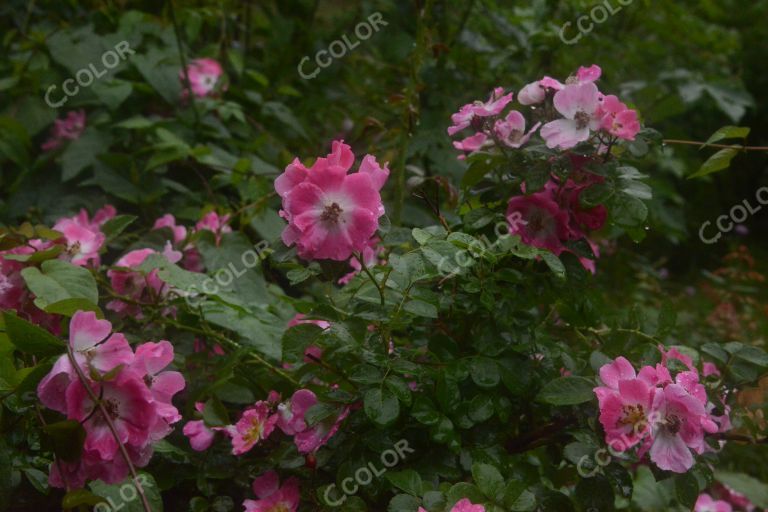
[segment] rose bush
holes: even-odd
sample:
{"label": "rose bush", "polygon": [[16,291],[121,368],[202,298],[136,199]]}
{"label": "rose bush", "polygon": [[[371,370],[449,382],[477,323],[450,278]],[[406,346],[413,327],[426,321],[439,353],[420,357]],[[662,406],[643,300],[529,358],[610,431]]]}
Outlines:
{"label": "rose bush", "polygon": [[[90,15],[91,24],[57,25],[32,4],[27,19],[7,36],[8,63],[20,63],[11,81],[0,81],[24,106],[0,116],[4,227],[0,232],[0,429],[0,510],[365,511],[447,512],[663,510],[752,510],[768,507],[768,486],[749,474],[765,443],[766,325],[762,267],[745,246],[725,254],[719,268],[666,285],[670,273],[639,246],[653,230],[673,240],[683,228],[674,222],[676,161],[650,120],[658,119],[633,68],[622,69],[623,87],[605,79],[620,70],[612,60],[497,73],[490,65],[481,80],[462,81],[473,101],[444,90],[434,111],[420,89],[446,71],[440,46],[433,2],[418,12],[409,85],[388,99],[388,110],[403,109],[404,126],[385,133],[378,103],[354,99],[354,119],[304,110],[302,94],[265,61],[254,67],[247,53],[269,22],[276,38],[285,15],[260,7],[182,7],[169,2],[162,13],[108,8]],[[56,113],[44,111],[22,85],[73,75],[123,39],[135,52]],[[317,104],[330,110],[343,99],[335,83]],[[747,136],[732,126],[706,143]],[[420,62],[431,53],[436,62],[423,77]],[[419,127],[418,107],[428,110],[428,128]],[[81,19],[61,6],[61,15]]]}

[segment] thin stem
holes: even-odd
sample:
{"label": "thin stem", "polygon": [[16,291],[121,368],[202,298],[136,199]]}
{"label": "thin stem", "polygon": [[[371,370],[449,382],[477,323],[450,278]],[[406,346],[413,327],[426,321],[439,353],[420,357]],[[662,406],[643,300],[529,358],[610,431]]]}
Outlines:
{"label": "thin stem", "polygon": [[663,139],[663,143],[668,144],[696,145],[701,146],[706,146],[716,148],[730,148],[737,149],[741,151],[768,151],[768,146],[746,146],[735,144],[737,145],[715,144],[707,144],[706,142],[671,139]]}
{"label": "thin stem", "polygon": [[385,305],[385,296],[384,291],[381,285],[377,281],[366,265],[364,259],[361,254],[357,253],[352,253],[359,262],[363,271],[370,279],[378,291],[380,296],[380,302],[382,307],[386,306]]}
{"label": "thin stem", "polygon": [[173,26],[184,78],[184,84],[187,90],[189,100],[191,103],[193,109],[195,120],[195,127],[198,128],[200,120],[194,95],[189,77],[186,58],[183,49],[181,37],[181,33],[176,16],[173,0],[168,0],[169,12]]}
{"label": "thin stem", "polygon": [[145,494],[134,465],[124,445],[120,440],[120,437],[110,415],[104,406],[102,401],[97,397],[91,388],[87,379],[75,358],[70,345],[67,345],[67,354],[71,364],[77,374],[80,381],[94,405],[98,408],[116,442],[123,457],[127,465],[137,491],[141,499],[142,505],[146,512],[152,512],[152,509]]}
{"label": "thin stem", "polygon": [[644,338],[655,343],[661,343],[661,341],[653,336],[636,329],[618,328],[607,328],[599,330],[594,328],[588,328],[588,331],[597,335],[603,335],[612,332],[631,334]]}
{"label": "thin stem", "polygon": [[[227,348],[238,350],[244,348],[240,344],[220,334],[210,330],[205,330],[185,325],[165,317],[162,321],[167,324],[180,329],[210,337],[229,347]],[[296,386],[301,385],[298,381],[282,370],[269,362],[253,351],[251,351],[247,354],[252,357],[254,361],[266,367],[275,373]]]}

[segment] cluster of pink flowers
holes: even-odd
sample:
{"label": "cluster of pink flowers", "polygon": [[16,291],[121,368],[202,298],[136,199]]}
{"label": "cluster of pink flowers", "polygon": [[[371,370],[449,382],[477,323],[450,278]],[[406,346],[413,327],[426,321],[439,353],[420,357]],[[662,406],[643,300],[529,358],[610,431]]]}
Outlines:
{"label": "cluster of pink flowers", "polygon": [[[115,292],[131,299],[131,302],[115,298],[107,304],[107,308],[121,315],[131,315],[142,318],[141,306],[135,302],[149,301],[154,302],[171,291],[159,277],[156,269],[145,275],[138,270],[147,257],[158,252],[150,247],[131,251],[122,256],[107,273]],[[172,234],[172,239],[167,241],[161,254],[172,263],[178,263],[189,271],[200,272],[204,270],[199,252],[188,240],[188,230],[185,226],[177,224],[173,215],[165,214],[155,221],[153,229],[168,228]],[[220,216],[215,212],[209,212],[196,224],[191,234],[202,231],[212,231],[220,244],[222,234],[232,231],[228,225],[229,215]]]}
{"label": "cluster of pink flowers", "polygon": [[[485,506],[477,504],[473,504],[468,498],[464,498],[459,501],[452,507],[450,512],[485,512]],[[419,507],[418,512],[427,512],[423,507]]]}
{"label": "cluster of pink flowers", "polygon": [[[661,345],[662,362],[654,366],[645,366],[637,373],[631,363],[622,356],[601,368],[599,374],[603,385],[595,388],[600,410],[600,421],[606,434],[606,442],[615,450],[621,452],[638,445],[640,458],[650,451],[650,459],[661,469],[682,473],[691,468],[694,463],[693,453],[700,454],[711,450],[705,442],[705,434],[725,431],[731,428],[727,410],[721,417],[713,414],[715,406],[708,400],[705,388],[699,381],[700,376],[690,357],[673,348],[668,351]],[[686,369],[677,373],[673,379],[668,368],[672,360],[682,363]]]}
{"label": "cluster of pink flowers", "polygon": [[513,101],[514,93],[504,93],[504,88],[496,87],[487,101],[477,101],[463,106],[451,118],[453,123],[448,129],[448,134],[452,136],[468,128],[476,133],[453,143],[456,148],[469,154],[499,146],[515,149],[526,144],[537,131],[549,148],[569,149],[592,138],[601,147],[618,139],[633,140],[640,129],[637,112],[629,108],[614,95],[605,95],[600,92],[594,82],[600,78],[602,71],[598,65],[587,67],[580,67],[575,76],[569,77],[564,84],[550,77],[545,77],[522,88],[517,97],[519,105],[532,107],[530,116],[536,121],[527,132],[525,127],[532,123],[519,110],[511,110],[505,115],[501,114]]}
{"label": "cluster of pink flowers", "polygon": [[86,115],[84,110],[70,111],[64,118],[55,120],[51,132],[49,139],[42,144],[41,149],[46,152],[58,149],[64,145],[66,141],[70,141],[78,139],[82,134],[86,126]]}
{"label": "cluster of pink flowers", "polygon": [[27,244],[0,251],[0,308],[14,311],[23,317],[54,332],[58,332],[58,323],[55,317],[40,310],[33,303],[34,297],[25,285],[21,272],[29,264],[13,258],[25,258],[37,252],[53,249],[56,244],[67,247],[57,256],[61,259],[80,266],[98,266],[100,262],[100,253],[106,238],[101,229],[102,225],[115,216],[115,209],[110,205],[106,205],[95,213],[92,220],[85,209],[73,216],[58,219],[52,229],[62,234],[59,240],[45,240],[37,238],[28,240]]}
{"label": "cluster of pink flowers", "polygon": [[[306,423],[305,416],[307,410],[318,403],[315,393],[307,389],[300,389],[295,392],[289,400],[281,403],[279,394],[274,391],[270,392],[267,400],[261,400],[244,410],[236,424],[220,427],[208,427],[203,420],[194,420],[187,423],[182,431],[190,440],[191,446],[197,451],[207,450],[214,440],[215,432],[219,431],[231,438],[232,451],[233,455],[242,455],[250,451],[253,447],[270,437],[277,427],[285,434],[292,437],[299,452],[303,454],[311,454],[327,443],[336,433],[350,412],[346,406],[338,416],[310,426]],[[197,410],[202,413],[203,405],[197,404]]]}
{"label": "cluster of pink flowers", "polygon": [[[195,96],[200,98],[215,95],[217,92],[226,90],[226,84],[222,80],[223,69],[220,63],[214,59],[206,58],[192,60],[188,63],[186,71],[188,76],[192,92]],[[183,87],[182,97],[185,98],[189,95],[186,87],[184,70],[179,71],[179,77]]]}
{"label": "cluster of pink flowers", "polygon": [[289,222],[281,236],[287,246],[296,245],[299,257],[306,259],[330,259],[340,261],[348,260],[356,253],[362,253],[371,247],[371,241],[378,228],[378,219],[385,213],[380,192],[389,175],[388,167],[380,166],[373,155],[366,155],[363,159],[358,172],[347,174],[354,162],[354,156],[349,146],[340,141],[333,141],[332,152],[325,158],[318,158],[311,167],[307,168],[296,158],[275,181],[275,189],[282,199],[282,209],[279,214]]}
{"label": "cluster of pink flowers", "polygon": [[[549,250],[557,255],[568,250],[566,243],[583,239],[590,245],[595,256],[599,255],[598,246],[587,237],[587,233],[602,228],[607,217],[607,209],[602,205],[584,209],[580,202],[580,196],[584,190],[597,183],[601,182],[603,178],[581,169],[583,158],[573,157],[574,171],[568,180],[552,178],[546,183],[543,189],[533,194],[514,196],[509,199],[506,215],[510,234],[519,235],[524,243],[540,248]],[[594,273],[596,264],[591,258],[579,257],[583,266]]]}
{"label": "cluster of pink flowers", "polygon": [[270,471],[254,479],[252,486],[253,490],[258,499],[254,500],[247,499],[243,503],[245,512],[297,512],[300,500],[299,483],[298,479],[294,477],[288,479],[280,486],[279,477],[275,471]]}
{"label": "cluster of pink flowers", "polygon": [[[152,456],[152,444],[168,435],[181,416],[172,402],[173,396],[185,388],[185,381],[181,373],[164,369],[173,361],[174,351],[169,341],[147,342],[137,346],[135,353],[122,333],[112,333],[112,324],[106,320],[99,320],[93,312],[79,311],[73,315],[69,328],[69,343],[77,368],[73,365],[68,355],[62,355],[38,385],[37,392],[42,404],[81,424],[86,434],[81,457],[76,461],[57,460],[51,465],[49,481],[52,486],[78,488],[83,486],[86,481],[100,479],[108,483],[118,483],[129,474],[128,466],[121,452],[120,445],[124,447],[133,464],[138,467],[146,465]],[[110,421],[116,432],[116,437],[111,430]]]}

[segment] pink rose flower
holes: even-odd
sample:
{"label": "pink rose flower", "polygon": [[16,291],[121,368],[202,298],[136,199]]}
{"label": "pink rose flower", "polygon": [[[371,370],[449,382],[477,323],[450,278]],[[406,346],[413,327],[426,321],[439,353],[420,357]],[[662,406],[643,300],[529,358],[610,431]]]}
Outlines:
{"label": "pink rose flower", "polygon": [[297,512],[300,501],[299,482],[295,477],[288,478],[282,486],[279,485],[279,478],[276,472],[270,471],[255,479],[253,483],[253,491],[259,499],[255,500],[246,499],[243,503],[246,512]]}
{"label": "pink rose flower", "polygon": [[[76,215],[72,217],[59,219],[54,225],[53,229],[62,233],[68,250],[61,256],[74,264],[83,266],[90,263],[97,267],[100,263],[99,252],[107,238],[101,231],[101,226],[106,222],[114,217],[116,213],[112,205],[107,205],[95,213],[93,220],[89,219],[87,211],[83,209]],[[46,248],[43,243],[38,249],[42,251]]]}
{"label": "pink rose flower", "polygon": [[294,442],[300,453],[313,453],[328,442],[339,429],[341,424],[349,414],[349,407],[345,407],[337,418],[324,420],[310,427],[306,424],[305,415],[307,410],[318,403],[317,396],[311,391],[304,388],[295,392],[289,402],[278,405],[278,420],[277,425],[285,434],[294,436]]}
{"label": "pink rose flower", "polygon": [[462,106],[459,111],[451,116],[453,125],[449,127],[447,131],[449,135],[453,136],[458,132],[470,126],[475,117],[489,117],[499,115],[503,110],[513,99],[513,92],[505,95],[503,87],[496,87],[491,93],[489,99],[485,102],[478,101]]}
{"label": "pink rose flower", "polygon": [[42,144],[41,149],[46,152],[58,149],[64,145],[65,141],[77,140],[82,134],[85,129],[86,121],[86,115],[84,110],[70,111],[64,118],[55,120],[49,139]]}
{"label": "pink rose flower", "polygon": [[373,156],[366,154],[357,173],[347,174],[355,159],[349,147],[341,141],[335,141],[331,153],[325,158],[319,158],[309,170],[296,159],[275,182],[275,189],[282,198],[283,208],[279,214],[289,222],[282,234],[283,242],[288,246],[296,245],[299,256],[305,259],[330,259],[341,261],[349,259],[353,252],[362,252],[378,228],[378,219],[385,213],[380,192],[389,174],[387,167],[381,167]]}
{"label": "pink rose flower", "polygon": [[536,131],[540,127],[541,123],[536,123],[529,132],[525,133],[526,123],[525,117],[519,112],[515,110],[511,110],[503,120],[495,121],[494,129],[500,141],[509,147],[514,148],[518,148],[525,144]]}
{"label": "pink rose flower", "polygon": [[[189,78],[190,86],[194,95],[201,98],[212,95],[216,92],[217,87],[223,74],[223,69],[220,63],[214,59],[206,58],[192,60],[188,63],[187,72]],[[186,86],[183,69],[179,73],[179,77],[184,87]],[[186,98],[188,94],[187,88],[182,93],[182,97]],[[226,91],[226,85],[221,89]]]}
{"label": "pink rose flower", "polygon": [[548,147],[553,148],[568,149],[588,139],[591,131],[600,129],[601,119],[597,116],[599,103],[599,91],[592,81],[566,86],[554,95],[554,107],[565,118],[552,121],[544,125],[540,132]]}
{"label": "pink rose flower", "polygon": [[506,215],[510,234],[519,235],[524,243],[536,247],[549,250],[558,255],[565,249],[563,241],[567,239],[569,234],[569,218],[567,213],[555,200],[551,191],[546,188],[538,192],[528,195],[513,196],[509,201]]}
{"label": "pink rose flower", "polygon": [[260,401],[248,408],[243,412],[240,419],[229,431],[232,436],[232,453],[235,455],[241,455],[251,450],[255,445],[269,437],[273,431],[278,420],[278,416],[270,413],[270,405],[264,401]]}

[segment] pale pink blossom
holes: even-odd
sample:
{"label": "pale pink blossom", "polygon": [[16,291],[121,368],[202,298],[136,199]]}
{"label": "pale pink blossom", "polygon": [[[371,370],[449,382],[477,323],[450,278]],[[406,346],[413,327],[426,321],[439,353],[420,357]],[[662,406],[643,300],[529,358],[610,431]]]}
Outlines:
{"label": "pale pink blossom", "polygon": [[591,131],[599,130],[601,121],[597,114],[599,103],[599,93],[597,87],[591,82],[585,82],[566,86],[554,95],[554,107],[564,118],[549,122],[542,127],[540,132],[548,147],[553,148],[568,149],[588,139]]}
{"label": "pale pink blossom", "polygon": [[459,111],[451,116],[453,125],[448,128],[448,134],[452,136],[471,125],[475,117],[484,118],[499,115],[503,110],[513,99],[513,93],[504,94],[504,89],[501,87],[496,87],[491,93],[489,99],[485,102],[478,101],[462,106]]}
{"label": "pale pink blossom", "polygon": [[731,504],[726,501],[713,499],[709,494],[703,493],[699,495],[694,507],[694,512],[732,512],[733,510]]}
{"label": "pale pink blossom", "polygon": [[504,119],[497,120],[494,126],[494,129],[499,140],[504,144],[512,148],[518,148],[528,142],[530,138],[536,131],[540,127],[541,123],[536,123],[527,133],[525,132],[526,124],[525,117],[519,112],[515,110],[511,110]]}
{"label": "pale pink blossom", "polygon": [[201,220],[196,223],[195,230],[198,232],[206,230],[210,231],[215,234],[216,244],[219,245],[223,234],[233,232],[229,224],[230,218],[230,214],[220,215],[214,211],[210,211],[203,216]]}
{"label": "pale pink blossom", "polygon": [[[193,450],[198,451],[204,451],[208,449],[213,442],[215,435],[214,429],[206,426],[204,420],[193,420],[187,422],[184,426],[182,432],[188,439]],[[195,408],[198,413],[202,414],[204,410],[204,402],[195,402]]]}

